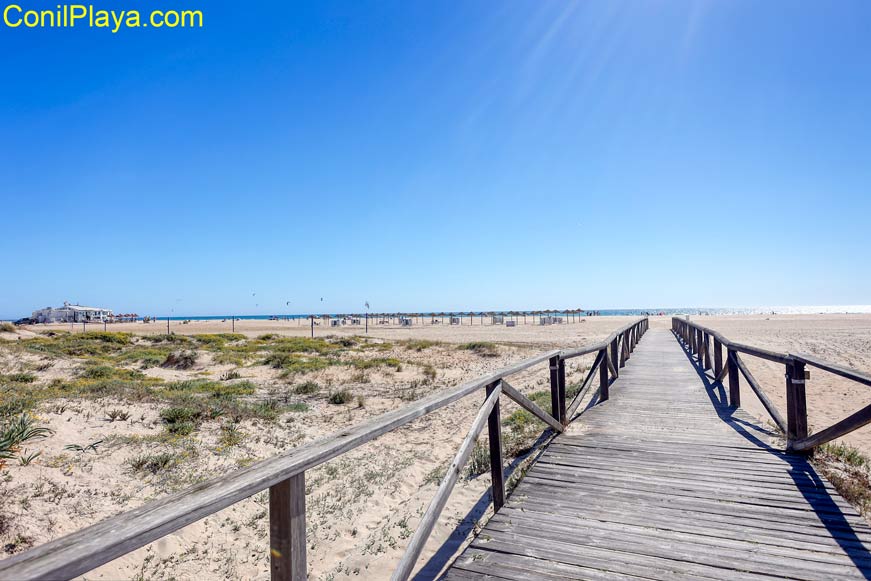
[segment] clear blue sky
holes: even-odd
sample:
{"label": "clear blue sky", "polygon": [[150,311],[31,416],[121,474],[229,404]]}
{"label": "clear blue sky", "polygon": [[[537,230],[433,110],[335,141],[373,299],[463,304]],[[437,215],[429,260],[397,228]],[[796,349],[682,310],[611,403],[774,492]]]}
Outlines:
{"label": "clear blue sky", "polygon": [[[871,2],[720,1],[314,2],[229,2],[180,0],[171,7],[203,9],[202,30],[0,30],[0,166],[3,218],[0,239],[0,317],[12,317],[67,300],[145,314],[201,314],[359,311],[367,299],[375,310],[855,304],[871,304]],[[126,7],[153,8],[166,3],[139,1]]]}

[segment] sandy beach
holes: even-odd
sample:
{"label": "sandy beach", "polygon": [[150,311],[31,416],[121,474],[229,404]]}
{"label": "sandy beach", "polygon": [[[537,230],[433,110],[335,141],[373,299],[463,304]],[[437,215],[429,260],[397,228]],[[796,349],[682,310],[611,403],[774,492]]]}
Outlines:
{"label": "sandy beach", "polygon": [[[172,322],[172,334],[195,337],[182,345],[197,355],[191,367],[176,368],[158,363],[177,347],[156,340],[166,332],[165,322],[108,325],[109,332],[132,333],[128,344],[89,355],[68,355],[56,349],[82,349],[67,326],[35,326],[17,333],[2,333],[0,371],[7,379],[21,373],[32,379],[13,388],[35,398],[32,413],[53,435],[27,444],[28,451],[41,453],[27,465],[8,460],[0,486],[0,541],[7,557],[172,492],[282,452],[547,349],[582,345],[603,337],[633,317],[589,317],[579,323],[550,326],[428,325],[406,328],[371,325],[365,338],[361,327],[316,328],[311,353],[278,365],[266,363],[287,338],[308,338],[310,327],[286,321],[235,321],[236,337],[213,338],[231,330],[229,321]],[[306,473],[309,574],[314,579],[386,578],[397,563],[483,398],[469,397]],[[267,493],[261,493],[89,573],[85,579],[268,578]],[[691,317],[735,340],[775,350],[803,351],[865,371],[871,370],[871,315]],[[429,573],[439,572],[487,516],[489,471],[462,477],[418,565]],[[811,427],[824,427],[868,403],[867,388],[813,369],[807,389]],[[236,394],[226,405],[237,411],[197,419],[189,433],[173,433],[165,412],[186,402],[178,392],[203,386]],[[765,362],[744,358],[773,401],[784,409],[783,369]],[[503,422],[520,458],[544,425],[525,426],[516,421],[517,406],[503,405]],[[513,384],[529,395],[549,389],[545,364],[518,375]],[[871,455],[871,428],[848,435],[846,441]],[[128,374],[111,385],[89,377],[107,365]],[[744,407],[763,418],[765,413],[745,384],[741,391]],[[569,364],[569,384],[579,381],[591,360],[587,358]],[[651,317],[652,328],[670,328],[670,317]],[[345,389],[349,396],[336,404],[333,396]],[[78,389],[81,396],[64,396],[62,389]],[[271,413],[262,413],[264,403],[274,406]],[[61,331],[57,337],[46,337],[46,331]]]}

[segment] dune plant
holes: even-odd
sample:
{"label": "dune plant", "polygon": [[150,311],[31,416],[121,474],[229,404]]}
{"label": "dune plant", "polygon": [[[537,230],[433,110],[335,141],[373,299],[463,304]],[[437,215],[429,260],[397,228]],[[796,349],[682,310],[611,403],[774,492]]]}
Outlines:
{"label": "dune plant", "polygon": [[197,356],[195,351],[182,350],[170,353],[161,365],[164,368],[170,368],[183,370],[192,368],[196,364]]}
{"label": "dune plant", "polygon": [[334,392],[329,395],[328,400],[330,404],[339,405],[344,404],[350,402],[353,396],[349,390],[342,389]]}
{"label": "dune plant", "polygon": [[458,349],[471,351],[476,354],[483,357],[494,357],[498,356],[498,349],[497,345],[491,342],[477,341],[458,345]]}
{"label": "dune plant", "polygon": [[6,460],[14,458],[16,454],[24,443],[34,440],[50,436],[54,432],[48,428],[37,426],[33,417],[26,413],[22,413],[21,415],[7,423],[0,431],[0,465]]}

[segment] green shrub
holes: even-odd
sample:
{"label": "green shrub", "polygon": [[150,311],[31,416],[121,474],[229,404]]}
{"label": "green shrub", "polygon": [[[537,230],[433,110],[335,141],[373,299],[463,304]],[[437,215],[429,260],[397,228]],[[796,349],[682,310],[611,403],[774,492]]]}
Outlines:
{"label": "green shrub", "polygon": [[217,334],[201,334],[191,335],[193,340],[205,346],[220,348],[227,342],[243,341],[246,340],[246,336],[241,334],[227,333],[221,333]]}
{"label": "green shrub", "polygon": [[252,382],[247,380],[233,383],[224,382],[220,382],[204,379],[194,379],[192,380],[184,380],[170,383],[166,385],[163,391],[163,396],[171,398],[176,398],[185,394],[203,394],[218,398],[245,395],[250,395],[256,392],[257,386]]}
{"label": "green shrub", "polygon": [[285,337],[273,341],[269,346],[271,351],[285,353],[313,353],[322,355],[337,351],[341,347],[326,340],[300,337]]}
{"label": "green shrub", "polygon": [[344,404],[350,402],[353,396],[349,390],[342,389],[344,390],[335,391],[329,395],[328,400],[330,404],[339,405]]}
{"label": "green shrub", "polygon": [[98,332],[89,332],[76,336],[83,339],[97,341],[105,343],[112,343],[120,345],[127,345],[131,343],[132,336],[130,333],[118,332],[107,332],[102,331]]}
{"label": "green shrub", "polygon": [[142,368],[147,368],[159,366],[165,361],[169,353],[168,348],[134,347],[116,356],[116,360],[120,362],[133,362],[140,363]]}
{"label": "green shrub", "polygon": [[373,359],[356,359],[351,361],[351,364],[358,369],[365,370],[385,366],[393,368],[394,370],[398,372],[402,371],[402,362],[395,358],[375,358]]}
{"label": "green shrub", "polygon": [[145,340],[152,343],[160,343],[183,344],[190,343],[191,339],[188,337],[183,335],[167,334],[159,334],[155,335],[149,335],[144,337]]}
{"label": "green shrub", "polygon": [[167,452],[153,455],[142,455],[132,458],[128,462],[134,472],[148,472],[155,475],[164,470],[173,467],[177,462],[175,455]]}
{"label": "green shrub", "polygon": [[13,458],[22,445],[27,442],[33,440],[47,437],[53,433],[50,429],[43,427],[36,426],[34,418],[26,413],[22,413],[20,416],[8,422],[0,428],[0,466],[4,460]]}
{"label": "green shrub", "polygon": [[320,357],[302,356],[295,353],[272,353],[264,359],[263,363],[277,369],[283,369],[285,372],[284,376],[300,373],[306,373],[325,369],[336,362]]}
{"label": "green shrub", "polygon": [[458,349],[471,351],[476,354],[483,357],[494,357],[498,356],[498,347],[493,342],[482,342],[471,342],[458,345]]}
{"label": "green shrub", "polygon": [[295,385],[293,389],[294,393],[301,395],[310,395],[318,393],[320,390],[320,385],[313,381],[307,381],[302,383]]}
{"label": "green shrub", "polygon": [[199,410],[188,407],[171,407],[165,409],[160,412],[160,418],[167,424],[176,424],[188,422],[192,423],[198,421],[203,413]]}
{"label": "green shrub", "polygon": [[146,376],[138,371],[104,365],[99,365],[87,364],[79,373],[80,378],[86,380],[104,380],[109,379],[132,380],[139,380],[146,379]]}
{"label": "green shrub", "polygon": [[191,368],[196,364],[197,356],[195,351],[177,351],[169,354],[160,367],[178,369],[182,370]]}
{"label": "green shrub", "polygon": [[420,352],[434,346],[442,344],[438,341],[419,339],[421,340],[409,340],[404,343],[406,349]]}
{"label": "green shrub", "polygon": [[15,373],[11,374],[5,375],[0,375],[0,381],[4,382],[17,383],[21,383],[26,384],[35,382],[37,378],[35,374],[29,373]]}
{"label": "green shrub", "polygon": [[475,443],[466,468],[466,471],[469,478],[483,474],[490,470],[490,458],[488,446],[479,441]]}

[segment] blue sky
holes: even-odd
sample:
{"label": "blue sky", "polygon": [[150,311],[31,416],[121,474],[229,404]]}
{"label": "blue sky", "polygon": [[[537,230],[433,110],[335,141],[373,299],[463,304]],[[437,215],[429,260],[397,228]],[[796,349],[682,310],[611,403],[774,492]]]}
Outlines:
{"label": "blue sky", "polygon": [[127,2],[129,8],[200,8],[206,26],[198,30],[28,30],[0,27],[0,167],[4,233],[0,238],[0,317],[24,316],[35,308],[68,300],[150,315],[359,311],[367,299],[375,310],[418,310],[842,304],[871,304],[871,35],[869,2],[710,1],[326,2],[180,2]]}

